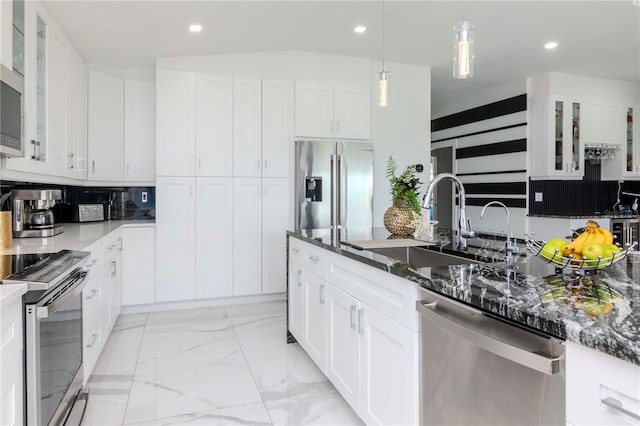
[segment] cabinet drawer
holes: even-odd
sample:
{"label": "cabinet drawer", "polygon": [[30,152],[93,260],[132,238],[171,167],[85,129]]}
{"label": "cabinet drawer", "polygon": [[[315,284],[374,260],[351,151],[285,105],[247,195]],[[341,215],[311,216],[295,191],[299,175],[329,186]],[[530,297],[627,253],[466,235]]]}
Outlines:
{"label": "cabinet drawer", "polygon": [[3,366],[11,359],[22,350],[23,346],[22,305],[21,299],[2,309],[0,325],[0,357]]}
{"label": "cabinet drawer", "polygon": [[289,238],[289,251],[290,261],[295,261],[304,268],[309,271],[324,279],[326,278],[326,274],[327,256],[328,252],[323,249],[293,238]]}

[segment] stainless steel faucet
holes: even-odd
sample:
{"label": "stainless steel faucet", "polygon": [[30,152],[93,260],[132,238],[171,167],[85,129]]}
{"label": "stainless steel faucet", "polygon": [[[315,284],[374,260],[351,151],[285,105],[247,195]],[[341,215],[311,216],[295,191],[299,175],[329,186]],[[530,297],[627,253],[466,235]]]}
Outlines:
{"label": "stainless steel faucet", "polygon": [[513,259],[513,254],[519,253],[519,249],[516,244],[514,239],[512,237],[510,226],[510,211],[504,203],[497,201],[492,201],[486,204],[485,204],[480,214],[480,218],[483,219],[484,214],[487,207],[491,205],[497,205],[502,207],[506,211],[507,217],[507,238],[505,248],[506,260],[507,266],[511,266]]}
{"label": "stainless steel faucet", "polygon": [[435,176],[431,182],[424,198],[422,208],[428,208],[433,195],[433,190],[438,183],[444,179],[449,179],[453,181],[457,187],[459,200],[459,218],[456,237],[458,248],[463,250],[467,249],[467,238],[472,238],[476,237],[476,233],[471,228],[470,223],[466,217],[466,195],[463,184],[455,175],[448,173],[442,173]]}

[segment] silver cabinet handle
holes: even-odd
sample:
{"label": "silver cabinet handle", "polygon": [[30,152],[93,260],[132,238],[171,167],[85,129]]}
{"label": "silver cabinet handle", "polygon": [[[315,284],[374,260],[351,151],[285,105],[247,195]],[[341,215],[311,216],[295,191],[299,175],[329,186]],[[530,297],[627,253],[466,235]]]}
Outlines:
{"label": "silver cabinet handle", "polygon": [[98,336],[95,332],[92,336],[92,339],[91,343],[86,345],[87,348],[92,348],[95,343],[97,339]]}
{"label": "silver cabinet handle", "polygon": [[111,277],[115,277],[117,272],[117,266],[116,261],[111,261]]}
{"label": "silver cabinet handle", "polygon": [[87,300],[89,300],[93,298],[98,292],[98,291],[99,290],[96,289],[92,290],[91,294],[86,297]]}
{"label": "silver cabinet handle", "polygon": [[268,160],[265,159],[264,162],[264,167],[265,171],[268,170]]}
{"label": "silver cabinet handle", "polygon": [[314,263],[317,263],[319,260],[319,258],[313,255],[307,254],[307,256],[306,256],[308,260]]}
{"label": "silver cabinet handle", "polygon": [[324,292],[325,288],[325,284],[321,284],[319,287],[319,303],[321,304],[325,304]]}
{"label": "silver cabinet handle", "polygon": [[31,143],[33,147],[33,153],[30,159],[37,160],[36,144],[36,140],[31,140]]}
{"label": "silver cabinet handle", "polygon": [[129,175],[130,173],[130,164],[128,161],[126,164],[126,174]]}
{"label": "silver cabinet handle", "polygon": [[560,373],[560,364],[564,355],[557,357],[549,357],[531,352],[514,344],[486,335],[482,333],[482,324],[476,325],[470,323],[466,324],[450,318],[443,312],[439,309],[440,303],[425,303],[418,300],[416,307],[419,313],[433,323],[438,325],[443,328],[474,345],[496,355],[548,375],[552,375]]}
{"label": "silver cabinet handle", "polygon": [[72,169],[74,168],[73,161],[74,163],[74,154],[72,153],[68,155],[70,156],[69,160],[70,162],[69,164],[69,168]]}
{"label": "silver cabinet handle", "polygon": [[340,124],[339,120],[336,120],[336,133],[339,133],[340,131]]}
{"label": "silver cabinet handle", "polygon": [[41,153],[41,142],[36,140],[35,145],[36,145],[37,151],[36,160],[41,161],[42,158]]}
{"label": "silver cabinet handle", "polygon": [[640,420],[640,415],[633,412],[624,408],[623,402],[615,398],[611,397],[608,397],[601,399],[601,403],[610,408],[616,411],[618,411],[636,420]]}
{"label": "silver cabinet handle", "polygon": [[257,169],[259,170],[261,166],[261,161],[259,158],[257,161],[256,159]]}
{"label": "silver cabinet handle", "polygon": [[302,285],[302,270],[299,269],[297,272],[297,283],[298,287],[301,287]]}
{"label": "silver cabinet handle", "polygon": [[364,334],[364,323],[363,325],[364,319],[364,309],[359,309],[358,312],[358,334]]}
{"label": "silver cabinet handle", "polygon": [[107,250],[112,250],[116,245],[117,244],[113,244],[109,246],[108,246]]}
{"label": "silver cabinet handle", "polygon": [[92,160],[92,173],[95,174],[95,160]]}
{"label": "silver cabinet handle", "polygon": [[119,251],[123,251],[123,240],[122,238],[118,238],[119,246],[118,252]]}
{"label": "silver cabinet handle", "polygon": [[293,247],[292,250],[292,252],[297,253],[299,253],[300,249],[296,247]]}
{"label": "silver cabinet handle", "polygon": [[351,305],[350,308],[350,326],[352,330],[356,330],[356,316],[357,306],[355,305]]}
{"label": "silver cabinet handle", "polygon": [[197,167],[199,171],[201,168],[201,159],[202,158],[198,157],[197,162]]}

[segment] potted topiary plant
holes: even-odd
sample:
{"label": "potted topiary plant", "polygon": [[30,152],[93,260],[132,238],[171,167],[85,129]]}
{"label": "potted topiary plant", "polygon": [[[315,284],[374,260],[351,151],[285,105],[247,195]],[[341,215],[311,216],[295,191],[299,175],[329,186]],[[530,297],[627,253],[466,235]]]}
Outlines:
{"label": "potted topiary plant", "polygon": [[392,155],[387,162],[386,175],[389,179],[391,185],[392,205],[384,214],[384,226],[391,234],[398,235],[410,235],[415,231],[415,227],[411,224],[414,220],[414,215],[411,213],[421,214],[421,207],[418,200],[418,190],[421,183],[416,176],[416,165],[410,165],[406,167],[402,174],[396,177],[397,165]]}

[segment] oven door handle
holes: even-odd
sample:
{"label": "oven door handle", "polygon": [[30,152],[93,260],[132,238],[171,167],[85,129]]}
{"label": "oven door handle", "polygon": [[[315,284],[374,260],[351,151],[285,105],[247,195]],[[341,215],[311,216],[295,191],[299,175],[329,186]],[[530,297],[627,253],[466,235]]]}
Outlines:
{"label": "oven door handle", "polygon": [[64,286],[69,282],[73,285],[68,288],[63,296],[49,303],[49,300],[41,301],[42,305],[36,305],[36,313],[37,318],[46,318],[50,315],[55,313],[71,299],[77,296],[83,291],[88,273],[86,270],[80,270],[64,281],[59,285]]}

